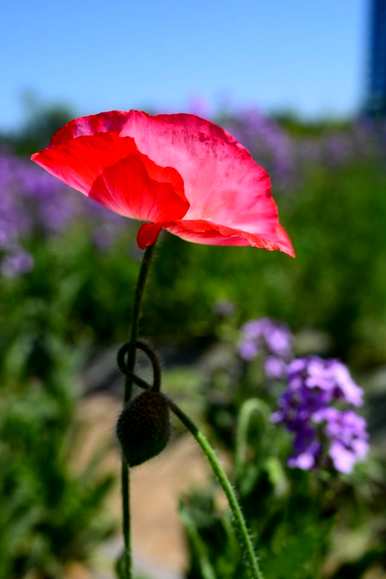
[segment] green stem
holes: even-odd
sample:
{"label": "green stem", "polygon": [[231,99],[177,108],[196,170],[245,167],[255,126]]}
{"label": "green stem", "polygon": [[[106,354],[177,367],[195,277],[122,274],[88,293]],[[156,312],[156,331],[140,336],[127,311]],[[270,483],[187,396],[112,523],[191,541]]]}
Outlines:
{"label": "green stem", "polygon": [[257,399],[248,399],[243,405],[240,411],[237,425],[236,436],[235,463],[235,476],[236,480],[240,477],[242,470],[242,466],[246,458],[248,446],[248,431],[252,415],[256,412],[260,414],[265,418],[268,416],[269,412],[268,408],[265,403]]}
{"label": "green stem", "polygon": [[245,551],[249,567],[250,575],[253,579],[264,579],[253,545],[240,505],[233,488],[215,452],[204,435],[182,409],[174,403],[171,399],[167,398],[169,406],[174,413],[191,433],[197,441],[207,458],[215,475],[225,494],[233,515],[233,523],[240,542]]}
{"label": "green stem", "polygon": [[[132,394],[133,380],[132,375],[134,371],[136,356],[136,343],[138,334],[138,330],[141,307],[146,281],[154,249],[154,245],[145,250],[142,261],[137,281],[132,314],[130,341],[131,346],[128,352],[127,363],[127,374],[125,383],[124,398],[124,407],[130,399]],[[121,474],[122,512],[122,525],[124,545],[124,549],[123,566],[125,579],[132,579],[132,564],[131,541],[130,516],[130,471],[122,453]]]}
{"label": "green stem", "polygon": [[[137,281],[133,307],[131,328],[130,341],[131,347],[128,353],[127,364],[127,373],[133,373],[136,359],[136,343],[138,335],[138,330],[142,301],[147,277],[151,262],[151,261],[155,246],[153,245],[145,250],[142,261]],[[126,379],[125,388],[125,402],[129,401],[131,397],[133,381],[131,376],[128,375]]]}
{"label": "green stem", "polygon": [[197,554],[198,564],[202,575],[204,579],[216,579],[214,571],[209,561],[207,550],[206,546],[202,540],[192,519],[189,513],[183,504],[181,504],[179,512],[195,552],[195,557]]}

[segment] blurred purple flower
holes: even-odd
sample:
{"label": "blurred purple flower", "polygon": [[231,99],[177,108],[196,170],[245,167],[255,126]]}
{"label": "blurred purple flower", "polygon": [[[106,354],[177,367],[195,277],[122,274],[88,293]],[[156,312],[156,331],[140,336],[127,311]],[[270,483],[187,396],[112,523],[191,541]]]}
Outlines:
{"label": "blurred purple flower", "polygon": [[324,146],[324,158],[327,164],[331,166],[340,165],[348,161],[353,154],[353,145],[351,135],[340,133],[336,133],[326,137],[323,144]]}
{"label": "blurred purple flower", "polygon": [[331,442],[328,453],[336,470],[345,473],[349,473],[357,461],[363,459],[366,455],[368,451],[368,436],[366,426],[366,422],[363,417],[350,410],[342,411],[335,408],[327,408],[317,413],[313,418],[315,423],[324,426],[325,433]]}
{"label": "blurred purple flower", "polygon": [[286,360],[290,359],[292,352],[292,343],[293,339],[292,335],[287,327],[268,318],[260,318],[262,319],[252,320],[243,325],[241,329],[241,337],[239,345],[239,354],[244,360],[249,361],[253,359],[259,354],[264,354],[269,355]]}
{"label": "blurred purple flower", "polygon": [[354,464],[365,456],[368,448],[368,438],[365,420],[352,410],[340,410],[335,407],[336,403],[355,406],[362,405],[363,391],[353,380],[346,366],[337,360],[324,360],[316,356],[295,359],[287,367],[287,387],[280,398],[278,410],[272,416],[273,422],[283,424],[294,436],[294,452],[288,461],[289,466],[307,469],[315,467],[320,459],[325,454],[329,457],[335,469],[344,473],[350,472]]}
{"label": "blurred purple flower", "polygon": [[293,468],[299,468],[303,470],[309,470],[315,467],[316,464],[321,451],[321,445],[317,438],[315,430],[307,425],[302,425],[295,434],[294,443],[294,454],[288,459],[288,465]]}
{"label": "blurred purple flower", "polygon": [[6,255],[1,264],[0,268],[2,273],[5,277],[12,278],[27,272],[31,270],[33,266],[33,260],[32,256],[23,250],[19,249],[13,253]]}
{"label": "blurred purple flower", "polygon": [[251,151],[255,158],[267,168],[272,177],[274,185],[282,190],[286,190],[294,174],[294,142],[278,124],[272,119],[265,115],[257,107],[249,107],[227,115],[223,123],[226,129],[230,131],[239,141]]}
{"label": "blurred purple flower", "polygon": [[[84,199],[80,198],[55,179],[34,166],[29,162],[2,151],[0,157],[0,272],[6,276],[17,276],[32,268],[33,264],[32,257],[22,249],[25,241],[37,234],[48,237],[64,233],[71,225],[77,221],[90,224],[93,229],[98,232],[102,230],[105,225],[113,223],[109,213]],[[115,219],[113,231],[106,235],[104,241],[109,237],[109,242],[122,231],[123,219]]]}
{"label": "blurred purple flower", "polygon": [[258,354],[258,349],[256,344],[255,341],[248,339],[244,339],[239,345],[239,353],[242,359],[246,361],[250,361],[254,359]]}
{"label": "blurred purple flower", "polygon": [[283,359],[276,356],[268,356],[264,363],[264,369],[266,376],[270,379],[274,380],[278,380],[282,379],[286,376],[287,364]]}

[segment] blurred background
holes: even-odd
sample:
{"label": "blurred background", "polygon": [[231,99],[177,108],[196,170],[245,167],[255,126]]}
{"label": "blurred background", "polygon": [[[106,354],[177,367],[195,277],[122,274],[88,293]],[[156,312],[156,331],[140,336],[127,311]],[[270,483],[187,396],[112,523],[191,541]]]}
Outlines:
{"label": "blurred background", "polygon": [[[240,492],[268,578],[385,577],[384,479],[386,386],[386,0],[325,0],[321,2],[188,1],[82,2],[50,3],[2,0],[0,27],[0,312],[0,579],[110,579],[120,573],[114,566],[120,551],[119,455],[113,432],[121,401],[123,382],[116,368],[115,353],[128,336],[133,289],[141,255],[134,242],[138,224],[114,216],[50,177],[30,162],[29,155],[47,144],[53,132],[72,117],[113,109],[141,108],[150,112],[186,111],[212,119],[235,135],[270,172],[282,220],[298,251],[296,260],[247,248],[221,248],[193,245],[166,234],[161,241],[146,296],[142,332],[159,348],[164,362],[165,388],[194,416],[218,447]],[[235,565],[239,555],[224,507],[202,458],[176,424],[171,444],[161,456],[135,470],[133,478],[134,541],[137,576],[153,579],[224,579],[245,576]],[[292,438],[279,424],[273,428],[269,417],[285,387],[284,378],[266,375],[266,347],[245,359],[240,348],[244,323],[266,317],[290,331],[294,356],[312,354],[342,359],[365,392],[364,414],[370,431],[370,453],[349,475],[338,475],[328,466],[308,472],[286,466]],[[244,463],[237,452],[238,420],[247,399],[264,399],[265,411],[252,423]]]}

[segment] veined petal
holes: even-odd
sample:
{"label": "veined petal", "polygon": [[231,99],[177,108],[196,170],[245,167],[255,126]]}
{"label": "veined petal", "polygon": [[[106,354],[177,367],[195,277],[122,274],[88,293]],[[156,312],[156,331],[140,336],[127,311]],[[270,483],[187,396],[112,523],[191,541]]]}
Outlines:
{"label": "veined petal", "polygon": [[212,245],[235,246],[248,246],[265,249],[271,251],[278,250],[294,258],[295,253],[291,243],[283,228],[278,224],[277,229],[269,234],[254,234],[202,220],[187,220],[183,219],[165,227],[169,232],[188,241],[201,244]]}
{"label": "veined petal", "polygon": [[256,163],[246,149],[224,130],[210,122],[193,115],[181,114],[152,116],[136,111],[131,111],[120,134],[133,137],[139,149],[161,166],[167,165],[175,167],[184,180],[186,196],[190,204],[190,208],[184,219],[193,220],[206,220],[257,235],[274,233],[278,225],[278,210],[271,194],[270,178],[266,171]]}
{"label": "veined petal", "polygon": [[132,111],[121,111],[113,110],[77,118],[70,121],[57,131],[53,136],[50,144],[55,146],[62,143],[70,141],[81,136],[93,136],[97,134],[112,133],[119,134],[127,119],[128,114]]}

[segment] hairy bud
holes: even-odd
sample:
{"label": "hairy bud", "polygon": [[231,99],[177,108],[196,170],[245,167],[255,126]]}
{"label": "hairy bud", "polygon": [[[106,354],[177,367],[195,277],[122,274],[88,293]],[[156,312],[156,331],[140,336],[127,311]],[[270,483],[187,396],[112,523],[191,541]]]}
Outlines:
{"label": "hairy bud", "polygon": [[170,434],[170,419],[168,403],[165,398],[160,392],[150,390],[144,392],[130,402],[122,412],[117,423],[117,435],[127,462],[130,467],[139,465],[157,455],[165,448],[168,442]]}

